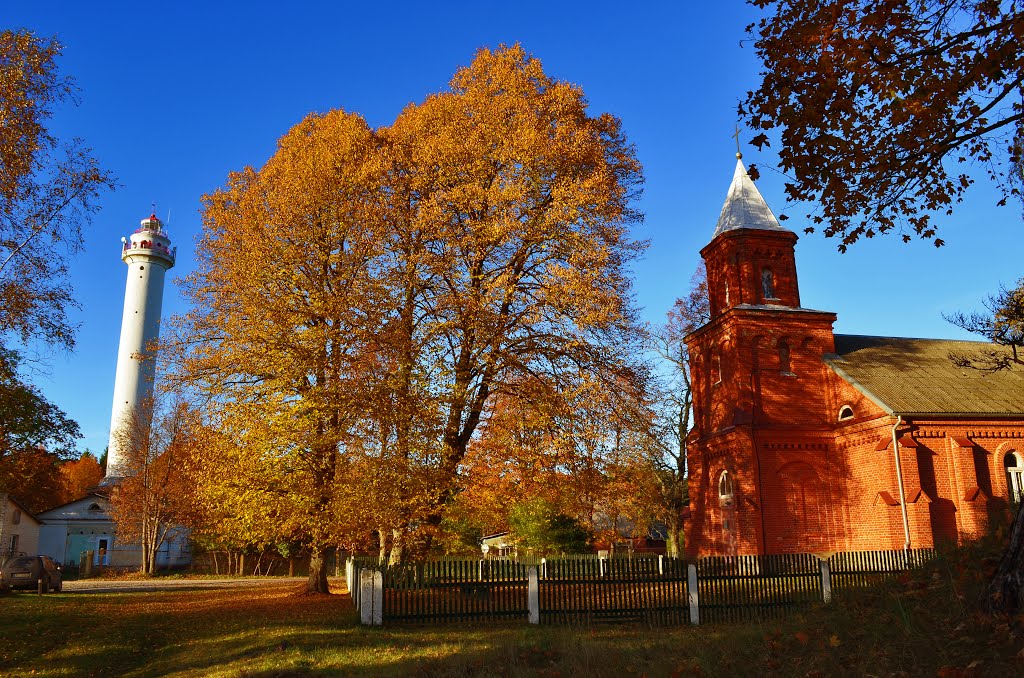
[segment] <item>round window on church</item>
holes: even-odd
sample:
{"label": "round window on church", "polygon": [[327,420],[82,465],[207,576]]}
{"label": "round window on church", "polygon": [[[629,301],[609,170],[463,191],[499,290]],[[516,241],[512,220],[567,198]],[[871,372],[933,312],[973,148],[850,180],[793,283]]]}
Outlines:
{"label": "round window on church", "polygon": [[840,410],[838,416],[838,421],[843,421],[853,419],[855,415],[853,409],[848,405],[844,405]]}

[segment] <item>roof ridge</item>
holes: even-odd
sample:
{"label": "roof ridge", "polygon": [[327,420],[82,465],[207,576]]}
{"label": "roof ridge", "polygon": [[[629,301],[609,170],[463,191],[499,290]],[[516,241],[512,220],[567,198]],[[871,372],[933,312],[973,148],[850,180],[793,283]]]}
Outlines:
{"label": "roof ridge", "polygon": [[836,337],[843,337],[877,339],[893,339],[902,340],[925,341],[947,342],[970,343],[993,345],[999,345],[994,342],[985,340],[971,339],[938,338],[932,337],[913,337],[886,335],[856,334],[850,333],[840,333],[838,332],[833,334]]}

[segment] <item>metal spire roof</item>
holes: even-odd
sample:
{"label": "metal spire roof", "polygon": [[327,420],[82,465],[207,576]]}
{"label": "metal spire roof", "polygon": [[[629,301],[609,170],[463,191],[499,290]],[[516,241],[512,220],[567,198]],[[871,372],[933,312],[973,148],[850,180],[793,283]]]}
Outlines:
{"label": "metal spire roof", "polygon": [[743,229],[755,229],[790,232],[783,228],[772,212],[748,175],[741,159],[741,154],[737,153],[737,163],[733,179],[714,232],[713,238],[727,231]]}

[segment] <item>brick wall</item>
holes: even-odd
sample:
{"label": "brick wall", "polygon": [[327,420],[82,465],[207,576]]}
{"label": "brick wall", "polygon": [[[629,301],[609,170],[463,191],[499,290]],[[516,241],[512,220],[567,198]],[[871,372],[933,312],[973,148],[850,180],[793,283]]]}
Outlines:
{"label": "brick wall", "polygon": [[[701,252],[707,263],[713,320],[687,338],[691,356],[694,420],[688,448],[691,515],[686,527],[687,551],[692,555],[902,549],[906,538],[891,436],[897,419],[828,368],[822,357],[834,351],[833,314],[799,309],[793,233],[765,231],[739,231],[722,234]],[[993,520],[1008,513],[1008,489],[1002,460],[1011,449],[1024,454],[1024,422],[1017,420],[908,420],[896,429],[911,547],[930,547],[944,541],[960,541],[982,535]],[[720,499],[718,484],[723,470],[732,477],[733,495],[727,502]],[[762,274],[771,269],[777,299],[763,298]],[[847,405],[854,416],[840,421],[839,411]]]}

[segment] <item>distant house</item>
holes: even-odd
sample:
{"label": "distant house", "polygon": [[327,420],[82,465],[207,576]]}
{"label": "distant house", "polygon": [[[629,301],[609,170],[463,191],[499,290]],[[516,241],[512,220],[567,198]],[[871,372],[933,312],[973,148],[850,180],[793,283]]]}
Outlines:
{"label": "distant house", "polygon": [[[82,498],[39,514],[39,519],[43,521],[39,538],[39,552],[67,565],[78,566],[84,552],[93,552],[93,565],[127,568],[138,568],[141,563],[141,548],[136,544],[117,541],[115,525],[109,514],[110,501],[102,492],[93,492]],[[191,554],[187,532],[168,539],[157,552],[157,567],[181,567],[191,563]]]}
{"label": "distant house", "polygon": [[38,553],[41,521],[11,495],[0,493],[0,563],[15,555],[34,555]]}
{"label": "distant house", "polygon": [[485,557],[498,557],[515,556],[515,547],[511,540],[509,531],[505,531],[485,536],[481,540],[481,551]]}
{"label": "distant house", "polygon": [[664,555],[666,551],[667,528],[662,522],[655,522],[649,525],[645,536],[635,536],[636,526],[632,521],[621,518],[617,522],[617,537],[612,542],[606,538],[598,539],[594,544],[595,551],[599,554],[645,554]]}
{"label": "distant house", "polygon": [[41,513],[39,517],[44,523],[40,531],[40,552],[59,562],[74,566],[78,565],[82,552],[93,551],[95,565],[109,564],[109,553],[114,544],[115,531],[113,522],[108,513],[110,501],[100,493],[92,493],[84,497]]}

